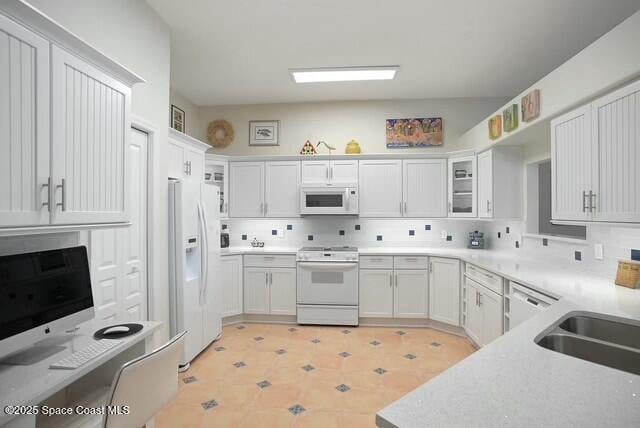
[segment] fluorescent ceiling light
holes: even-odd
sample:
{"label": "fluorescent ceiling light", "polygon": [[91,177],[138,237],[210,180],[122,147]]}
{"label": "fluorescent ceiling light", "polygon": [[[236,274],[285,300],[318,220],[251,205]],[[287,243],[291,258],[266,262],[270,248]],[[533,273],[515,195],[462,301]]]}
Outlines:
{"label": "fluorescent ceiling light", "polygon": [[377,66],[375,67],[350,67],[328,68],[306,69],[291,69],[289,70],[293,78],[296,83],[333,82],[356,81],[381,80],[389,80],[394,79],[399,67],[397,66]]}

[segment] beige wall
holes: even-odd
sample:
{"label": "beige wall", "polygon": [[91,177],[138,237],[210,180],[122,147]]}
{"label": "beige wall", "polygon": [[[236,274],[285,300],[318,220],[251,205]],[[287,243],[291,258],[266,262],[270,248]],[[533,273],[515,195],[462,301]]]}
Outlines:
{"label": "beige wall", "polygon": [[[488,113],[504,103],[504,98],[485,98],[481,99],[436,99],[330,102],[273,104],[204,107],[200,109],[200,124],[193,137],[206,141],[206,131],[208,123],[215,119],[226,119],[233,125],[235,132],[235,141],[225,149],[212,150],[215,153],[233,155],[271,155],[275,154],[290,155],[299,153],[301,147],[307,139],[315,144],[321,139],[336,147],[336,153],[344,153],[345,144],[352,139],[356,139],[360,144],[364,153],[382,153],[391,151],[385,147],[385,120],[389,118],[422,117],[442,117],[444,126],[444,146],[425,149],[394,149],[395,153],[417,152],[424,153],[456,150],[458,146],[457,141],[461,133],[473,126]],[[280,120],[280,145],[276,147],[256,147],[248,145],[248,128],[250,120]],[[321,148],[323,154],[327,149]]]}
{"label": "beige wall", "polygon": [[[170,73],[170,30],[163,20],[142,0],[28,0],[36,7],[96,48],[144,78],[147,82],[133,87],[132,113],[155,127],[157,132],[154,144],[150,149],[150,163],[153,169],[153,179],[151,184],[152,202],[149,208],[150,216],[150,228],[155,231],[168,231],[167,197],[168,193],[166,150],[168,133]],[[150,303],[150,313],[156,314],[154,318],[163,322],[162,331],[156,336],[159,341],[167,337],[169,332],[168,273],[168,233],[155,233],[153,246],[148,249],[153,265],[148,281],[153,293],[153,299]]]}

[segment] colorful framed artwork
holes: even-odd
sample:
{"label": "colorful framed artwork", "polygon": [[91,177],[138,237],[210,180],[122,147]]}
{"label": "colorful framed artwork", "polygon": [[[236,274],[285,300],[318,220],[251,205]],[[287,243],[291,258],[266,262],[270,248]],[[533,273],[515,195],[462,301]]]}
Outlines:
{"label": "colorful framed artwork", "polygon": [[513,104],[503,111],[503,130],[506,132],[510,132],[518,128],[519,120],[518,104]]}
{"label": "colorful framed artwork", "polygon": [[280,122],[276,120],[272,120],[268,121],[249,121],[249,146],[275,146],[279,145],[279,128]]}
{"label": "colorful framed artwork", "polygon": [[521,106],[522,122],[528,122],[535,119],[539,116],[540,110],[540,93],[539,89],[535,89],[529,93],[524,96],[521,100]]}
{"label": "colorful framed artwork", "polygon": [[489,137],[492,141],[498,138],[502,135],[502,115],[497,115],[490,118],[488,122]]}
{"label": "colorful framed artwork", "polygon": [[176,130],[180,132],[185,133],[185,111],[174,105],[171,105],[171,127]]}
{"label": "colorful framed artwork", "polygon": [[386,120],[386,148],[408,148],[438,146],[443,146],[443,125],[442,118],[438,117],[434,118],[389,119]]}

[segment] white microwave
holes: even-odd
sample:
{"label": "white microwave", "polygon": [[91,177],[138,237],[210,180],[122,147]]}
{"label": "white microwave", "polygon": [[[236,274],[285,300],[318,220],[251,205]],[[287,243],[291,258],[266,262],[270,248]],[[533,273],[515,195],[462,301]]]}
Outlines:
{"label": "white microwave", "polygon": [[357,186],[341,186],[323,187],[303,186],[301,190],[300,205],[301,203],[300,215],[358,215],[359,211],[358,206],[358,191]]}

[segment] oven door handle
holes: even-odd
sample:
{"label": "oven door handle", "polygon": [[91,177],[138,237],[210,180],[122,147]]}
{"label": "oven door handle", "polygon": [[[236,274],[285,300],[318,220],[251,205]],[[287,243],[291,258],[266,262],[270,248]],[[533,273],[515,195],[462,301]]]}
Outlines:
{"label": "oven door handle", "polygon": [[351,263],[347,262],[341,263],[343,262],[298,262],[298,266],[302,268],[307,270],[326,271],[347,271],[353,269],[357,269],[359,263],[355,262]]}

